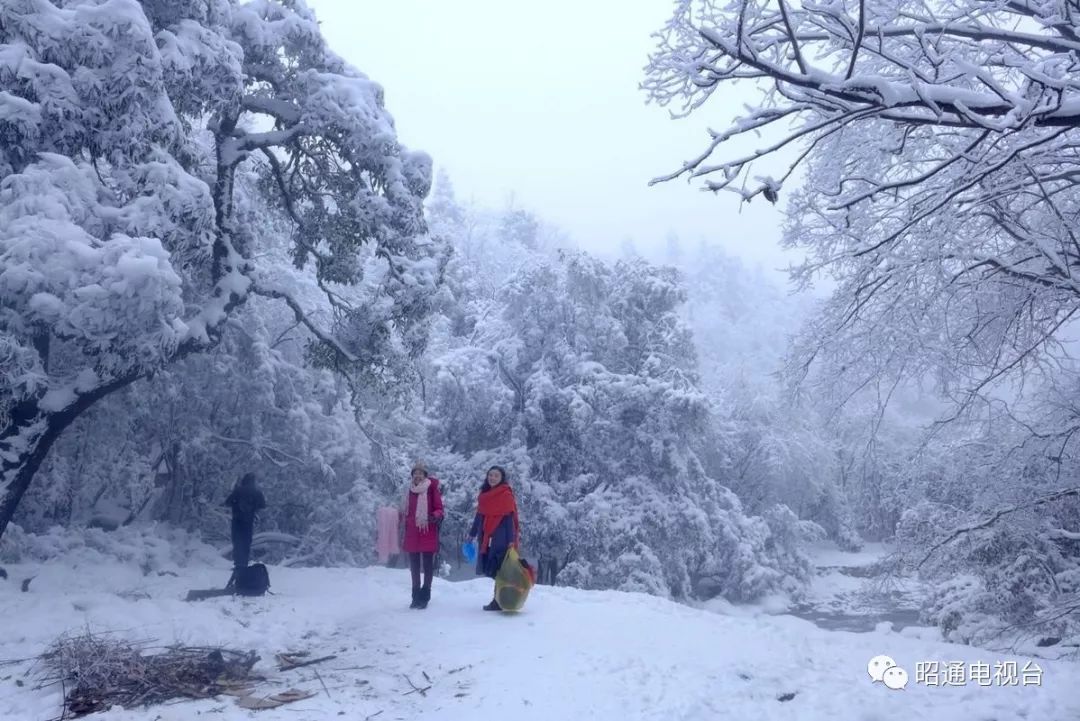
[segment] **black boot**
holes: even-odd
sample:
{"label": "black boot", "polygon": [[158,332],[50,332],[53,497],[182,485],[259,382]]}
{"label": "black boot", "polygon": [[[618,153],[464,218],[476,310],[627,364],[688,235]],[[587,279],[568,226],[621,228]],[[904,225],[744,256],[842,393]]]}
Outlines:
{"label": "black boot", "polygon": [[496,599],[493,598],[490,603],[483,607],[483,610],[488,611],[500,611],[502,610]]}
{"label": "black boot", "polygon": [[414,609],[420,608],[420,599],[421,589],[417,588],[412,588],[412,602],[409,608]]}
{"label": "black boot", "polygon": [[422,587],[418,593],[418,601],[417,608],[422,609],[426,609],[429,602],[430,601],[431,591],[430,587]]}

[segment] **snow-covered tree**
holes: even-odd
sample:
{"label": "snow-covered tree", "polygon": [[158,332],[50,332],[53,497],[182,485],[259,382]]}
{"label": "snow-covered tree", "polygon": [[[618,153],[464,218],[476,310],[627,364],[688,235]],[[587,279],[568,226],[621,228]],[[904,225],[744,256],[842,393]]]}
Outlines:
{"label": "snow-covered tree", "polygon": [[621,588],[684,598],[722,594],[735,598],[752,598],[781,587],[795,589],[807,570],[790,534],[804,530],[795,517],[779,511],[767,517],[749,518],[736,496],[706,472],[697,454],[704,443],[710,409],[698,383],[694,345],[680,314],[687,295],[676,270],[652,266],[639,258],[608,264],[580,252],[549,255],[531,253],[494,298],[474,297],[474,330],[435,359],[427,392],[433,403],[432,444],[447,451],[438,458],[460,479],[461,497],[448,494],[452,517],[467,514],[482,468],[495,463],[507,466],[520,494],[526,548],[538,563],[542,580],[590,588]]}
{"label": "snow-covered tree", "polygon": [[901,514],[895,533],[906,562],[936,583],[925,611],[928,620],[940,626],[949,638],[982,644],[1006,632],[1062,637],[1080,630],[1080,489],[1068,485],[1080,470],[1080,460],[1069,438],[1077,430],[1076,375],[1067,384],[1041,389],[1030,401],[1040,412],[1020,414],[1004,406],[994,407],[986,424],[952,424],[937,434],[907,476],[919,492],[908,497],[920,499]]}
{"label": "snow-covered tree", "polygon": [[[0,6],[0,328],[0,534],[4,530],[40,465],[61,433],[96,402],[180,359],[219,344],[227,323],[254,293],[280,300],[316,338],[316,356],[345,369],[377,365],[395,325],[407,347],[417,343],[408,326],[423,310],[439,271],[437,247],[416,244],[431,171],[428,157],[400,148],[379,87],[328,50],[314,17],[301,1],[166,0],[63,3],[13,0]],[[294,264],[305,268],[333,308],[326,326],[317,325],[264,260],[258,197],[278,210]],[[368,279],[370,288],[360,306],[342,299],[339,289]]]}
{"label": "snow-covered tree", "polygon": [[[807,248],[809,259],[796,276],[806,281],[819,272],[832,274],[840,285],[810,332],[801,358],[825,364],[852,387],[880,381],[886,394],[895,381],[932,375],[959,404],[969,404],[997,382],[1060,356],[1055,335],[1075,312],[1078,292],[1070,277],[1080,259],[1070,221],[1079,199],[1073,183],[1080,80],[1069,60],[1078,43],[1072,9],[1063,2],[959,2],[942,9],[936,3],[884,1],[803,5],[737,0],[724,4],[681,0],[652,63],[648,85],[657,102],[682,103],[688,112],[706,104],[719,89],[758,82],[764,93],[751,112],[712,137],[705,151],[673,174],[704,178],[708,189],[734,191],[747,201],[760,195],[775,200],[796,166],[805,165],[806,181],[791,199],[786,242]],[[786,152],[796,153],[782,177],[747,178],[752,163]],[[738,138],[757,131],[776,136],[757,151],[717,158]]]}
{"label": "snow-covered tree", "polygon": [[[1076,371],[1067,349],[1080,299],[1080,249],[1074,228],[1080,201],[1075,182],[1080,124],[1080,76],[1073,61],[1080,46],[1076,6],[1059,0],[1015,1],[789,3],[785,0],[680,0],[653,59],[647,83],[652,99],[694,112],[727,88],[756,89],[762,94],[745,115],[712,135],[703,152],[668,177],[700,177],[709,191],[733,191],[744,201],[789,197],[785,243],[805,248],[808,259],[793,277],[804,283],[829,275],[836,285],[830,299],[802,335],[792,359],[791,374],[833,406],[870,399],[879,410],[914,385],[930,381],[948,407],[940,417],[958,438],[983,438],[983,452],[970,455],[938,425],[920,453],[886,452],[884,463],[862,476],[892,499],[871,499],[871,505],[891,513],[901,536],[925,552],[945,553],[955,524],[970,541],[969,552],[950,556],[980,576],[975,607],[1009,621],[1045,619],[1060,611],[1060,593],[1076,595],[1060,574],[1072,574],[1075,480],[1059,469],[1075,452],[1075,418],[1068,404],[1046,400],[1052,389],[1075,387]],[[1037,501],[1040,516],[1053,518],[1054,540],[1012,510]],[[993,600],[1021,587],[1031,592],[1014,608]],[[735,149],[738,139],[758,133],[767,139],[749,151]],[[985,475],[968,473],[964,462],[994,459]],[[1019,467],[994,448],[1027,449]],[[934,613],[955,623],[955,597]],[[802,169],[802,188],[784,194],[797,169]],[[901,506],[927,500],[901,517]],[[946,471],[953,464],[966,469],[961,477]]]}
{"label": "snow-covered tree", "polygon": [[700,387],[708,398],[711,414],[708,431],[699,453],[710,476],[723,478],[750,514],[762,514],[776,504],[787,505],[802,519],[819,523],[831,537],[849,547],[859,546],[858,530],[843,483],[842,445],[834,427],[825,422],[825,413],[808,398],[792,400],[777,380],[791,339],[813,303],[813,298],[789,296],[759,269],[750,268],[715,245],[703,243],[692,253],[673,253],[671,247],[678,247],[675,236],[669,236],[668,260],[679,269],[685,279],[686,295],[685,314],[699,361]]}

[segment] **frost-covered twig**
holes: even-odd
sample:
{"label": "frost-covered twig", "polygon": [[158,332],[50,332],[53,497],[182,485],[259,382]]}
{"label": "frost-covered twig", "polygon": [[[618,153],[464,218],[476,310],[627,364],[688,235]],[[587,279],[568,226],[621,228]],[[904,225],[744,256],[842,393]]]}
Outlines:
{"label": "frost-covered twig", "polygon": [[[931,11],[922,17],[899,4],[874,7],[875,22],[868,21],[866,4],[860,2],[853,18],[844,6],[806,3],[793,11],[786,3],[760,4],[745,0],[725,5],[687,0],[663,32],[645,84],[652,100],[664,105],[682,100],[691,110],[701,105],[719,86],[759,79],[768,82],[761,102],[724,132],[716,134],[705,153],[659,181],[689,173],[698,176],[711,172],[725,176],[709,185],[727,187],[748,168],[749,158],[727,162],[706,170],[701,167],[723,142],[793,114],[795,121],[783,134],[789,136],[826,118],[844,124],[857,113],[873,110],[872,118],[900,125],[1005,131],[1039,127],[1072,128],[1080,126],[1080,82],[1057,70],[1057,57],[1080,51],[1076,36],[1064,33],[1048,8],[1008,3],[985,11],[983,3],[960,4],[950,20],[933,20]],[[1058,32],[1027,32],[1014,29],[1021,17],[1035,20]],[[1056,95],[1042,91],[1053,86]]]}
{"label": "frost-covered twig", "polygon": [[1019,511],[1028,509],[1054,502],[1070,497],[1080,497],[1080,487],[1062,490],[1036,498],[1031,501],[1000,509],[982,521],[955,530],[945,538],[932,546],[916,566],[917,569],[921,568],[936,552],[958,538],[968,533],[989,527],[1005,516]]}
{"label": "frost-covered twig", "polygon": [[277,289],[268,288],[262,285],[256,285],[253,290],[257,294],[265,297],[283,300],[293,312],[297,321],[303,325],[324,344],[346,363],[353,363],[357,360],[356,356],[347,349],[335,338],[312,321],[293,297],[285,292]]}
{"label": "frost-covered twig", "polygon": [[213,434],[211,437],[217,440],[228,443],[237,443],[251,446],[258,454],[266,458],[279,467],[285,467],[287,464],[268,457],[270,453],[279,455],[299,465],[304,465],[308,462],[294,455],[288,453],[267,443],[223,436],[219,434]]}

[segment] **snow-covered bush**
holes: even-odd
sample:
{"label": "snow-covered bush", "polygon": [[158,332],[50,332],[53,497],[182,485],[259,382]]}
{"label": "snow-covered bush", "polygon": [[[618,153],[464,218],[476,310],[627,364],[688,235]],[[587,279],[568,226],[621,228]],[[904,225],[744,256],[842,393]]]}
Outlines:
{"label": "snow-covered bush", "polygon": [[57,558],[76,559],[88,565],[114,563],[141,569],[146,574],[178,567],[220,565],[222,561],[217,549],[205,543],[197,536],[180,529],[163,524],[139,524],[109,532],[95,528],[66,528],[55,526],[41,533],[28,533],[15,524],[0,542],[0,561],[8,563],[38,563]]}
{"label": "snow-covered bush", "polygon": [[1062,511],[1076,519],[1075,509],[1056,507],[1016,510],[1007,523],[986,523],[986,514],[965,513],[952,508],[926,502],[906,512],[897,528],[897,538],[910,565],[919,568],[933,590],[923,610],[924,619],[940,627],[947,638],[966,643],[982,644],[1000,639],[1002,634],[1060,637],[1080,632],[1080,535],[1057,528]]}

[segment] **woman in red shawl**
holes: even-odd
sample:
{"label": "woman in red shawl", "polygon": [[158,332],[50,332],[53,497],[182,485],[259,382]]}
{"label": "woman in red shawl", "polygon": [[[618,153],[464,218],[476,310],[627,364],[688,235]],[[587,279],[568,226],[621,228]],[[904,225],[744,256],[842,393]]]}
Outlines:
{"label": "woman in red shawl", "polygon": [[[445,514],[438,479],[429,476],[426,466],[418,461],[411,470],[411,483],[406,495],[402,519],[405,527],[403,549],[409,556],[412,581],[412,608],[425,609],[430,599],[435,555],[439,547],[439,527]],[[421,564],[423,568],[423,586],[420,581]]]}
{"label": "woman in red shawl", "polygon": [[[488,471],[478,497],[478,510],[468,536],[470,541],[479,536],[477,574],[495,578],[509,548],[518,547],[519,535],[518,513],[514,494],[507,481],[505,470],[498,466],[493,466]],[[494,598],[483,610],[492,611],[502,610]]]}

